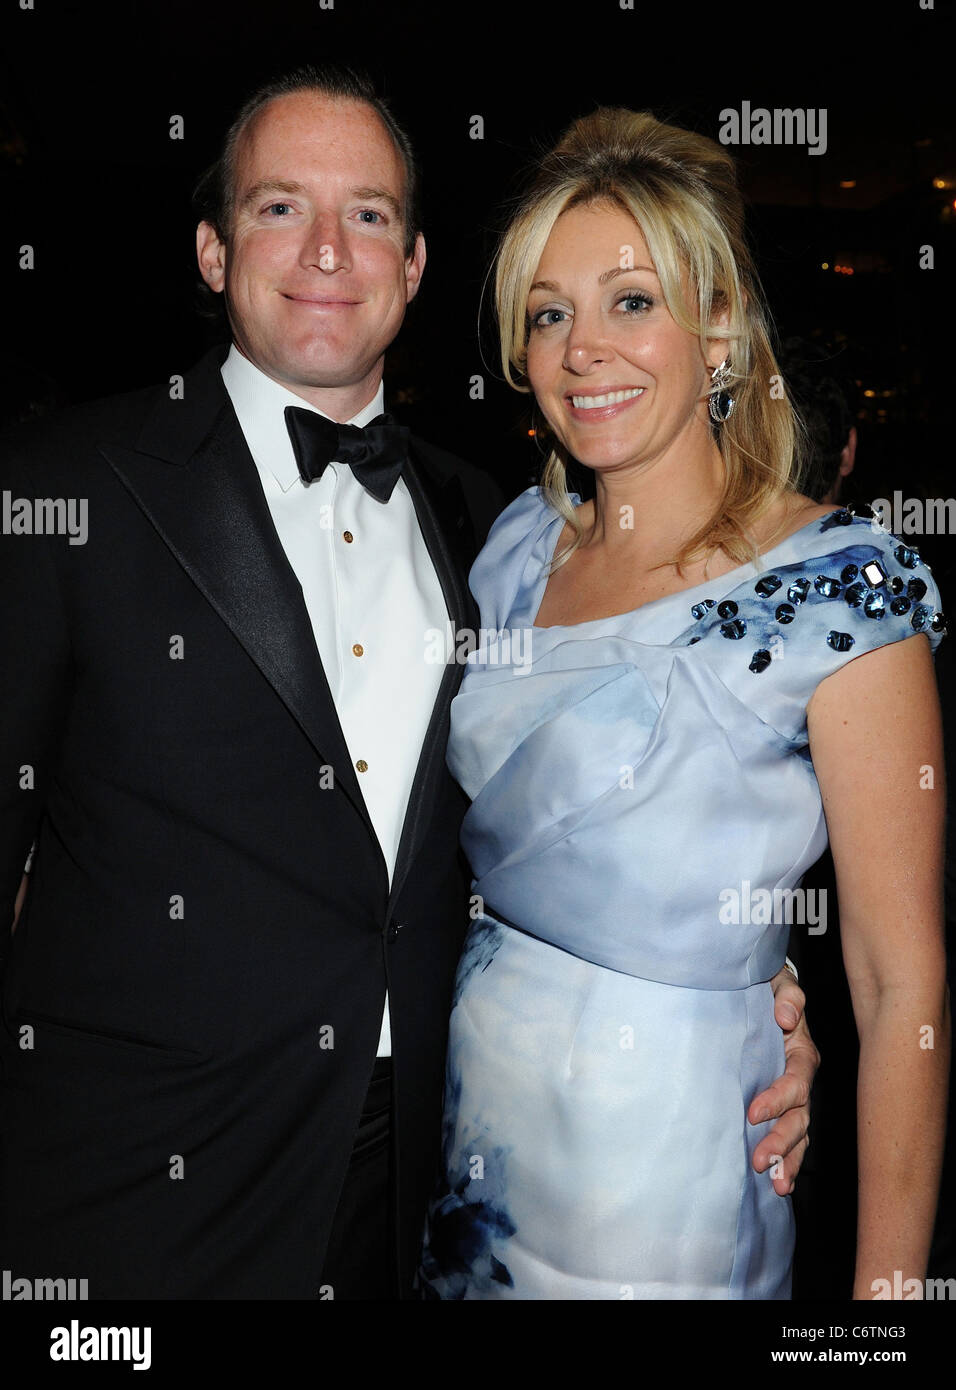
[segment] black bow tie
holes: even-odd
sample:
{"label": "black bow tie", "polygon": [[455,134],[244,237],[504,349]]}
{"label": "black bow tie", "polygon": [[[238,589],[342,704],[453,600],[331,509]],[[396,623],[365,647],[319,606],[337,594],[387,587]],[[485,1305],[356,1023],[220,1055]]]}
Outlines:
{"label": "black bow tie", "polygon": [[308,484],[321,476],[330,460],[348,464],[357,480],[380,501],[387,502],[401,473],[407,454],[408,428],[395,423],[388,414],[381,414],[363,428],[337,423],[311,410],[288,406],[283,411],[302,481]]}

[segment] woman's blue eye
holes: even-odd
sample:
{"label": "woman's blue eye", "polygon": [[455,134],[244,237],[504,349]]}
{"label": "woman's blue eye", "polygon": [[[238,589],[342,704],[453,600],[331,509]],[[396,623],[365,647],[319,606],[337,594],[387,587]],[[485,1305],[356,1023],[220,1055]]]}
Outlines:
{"label": "woman's blue eye", "polygon": [[637,313],[652,306],[653,302],[650,297],[642,293],[633,293],[623,297],[618,303],[628,306],[624,311],[628,313]]}
{"label": "woman's blue eye", "polygon": [[533,323],[535,327],[543,327],[550,326],[555,323],[561,321],[564,315],[564,311],[556,309],[546,309],[533,316]]}

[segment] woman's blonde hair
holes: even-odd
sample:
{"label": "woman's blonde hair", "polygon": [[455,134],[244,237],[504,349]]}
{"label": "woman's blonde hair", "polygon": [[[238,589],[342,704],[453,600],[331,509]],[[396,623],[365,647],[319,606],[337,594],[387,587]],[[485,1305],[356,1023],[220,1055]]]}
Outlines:
{"label": "woman's blonde hair", "polygon": [[[518,390],[529,391],[526,374],[529,327],[527,299],[544,247],[560,214],[575,206],[601,202],[615,203],[634,218],[648,245],[670,314],[679,325],[698,336],[705,353],[708,338],[727,337],[734,411],[715,433],[725,467],[723,492],[716,511],[681,548],[674,561],[679,566],[720,545],[737,564],[758,558],[748,525],[798,480],[802,429],[783,391],[770,389],[783,381],[770,344],[770,329],[760,284],[745,238],[743,202],[737,187],[735,164],[724,148],[704,136],[661,122],[650,113],[602,107],[573,123],[539,166],[537,176],[512,217],[495,260],[495,297],[505,378]],[[567,489],[565,452],[556,444],[547,460],[541,481],[546,499],[573,526],[574,538],[555,561],[564,562],[585,536]],[[684,284],[697,296],[697,318],[687,315]],[[716,318],[726,313],[727,328],[713,331]]]}

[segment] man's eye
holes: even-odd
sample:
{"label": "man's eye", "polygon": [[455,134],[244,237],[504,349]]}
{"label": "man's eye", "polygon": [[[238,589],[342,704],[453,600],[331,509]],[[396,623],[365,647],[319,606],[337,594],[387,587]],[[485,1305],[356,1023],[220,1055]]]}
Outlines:
{"label": "man's eye", "polygon": [[287,212],[291,211],[291,205],[284,203],[278,202],[270,205],[266,210],[267,212],[271,213],[277,210],[282,210],[282,212]]}
{"label": "man's eye", "polygon": [[360,220],[366,221],[366,225],[376,225],[384,220],[383,214],[377,210],[371,209],[362,209],[359,213]]}

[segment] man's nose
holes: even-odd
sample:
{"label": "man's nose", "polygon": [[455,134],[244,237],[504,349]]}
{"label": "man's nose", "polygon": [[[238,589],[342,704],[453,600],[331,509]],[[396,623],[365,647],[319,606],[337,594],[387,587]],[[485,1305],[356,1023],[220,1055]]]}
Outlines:
{"label": "man's nose", "polygon": [[347,240],[338,218],[331,214],[317,216],[313,221],[302,247],[300,259],[303,265],[329,272],[350,268]]}

